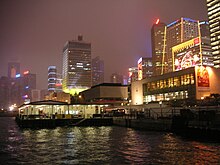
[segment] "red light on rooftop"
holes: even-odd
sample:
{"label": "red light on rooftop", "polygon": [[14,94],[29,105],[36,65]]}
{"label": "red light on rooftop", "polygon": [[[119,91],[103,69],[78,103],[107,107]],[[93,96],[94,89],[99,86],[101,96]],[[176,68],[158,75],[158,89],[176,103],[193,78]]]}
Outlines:
{"label": "red light on rooftop", "polygon": [[156,22],[157,25],[160,21],[160,19],[157,19]]}

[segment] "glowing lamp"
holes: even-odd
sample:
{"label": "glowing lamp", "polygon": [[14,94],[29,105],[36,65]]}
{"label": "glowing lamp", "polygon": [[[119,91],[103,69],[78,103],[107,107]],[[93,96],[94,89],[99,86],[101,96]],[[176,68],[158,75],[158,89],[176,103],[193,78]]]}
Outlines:
{"label": "glowing lamp", "polygon": [[25,75],[29,74],[29,71],[24,71],[23,74]]}
{"label": "glowing lamp", "polygon": [[156,23],[157,25],[160,21],[158,18],[156,21]]}
{"label": "glowing lamp", "polygon": [[199,39],[198,37],[194,39],[194,45],[201,43],[200,42],[200,37]]}
{"label": "glowing lamp", "polygon": [[54,85],[57,87],[59,87],[63,85],[58,83]]}
{"label": "glowing lamp", "polygon": [[14,77],[18,78],[22,76],[20,74],[15,74],[17,75]]}

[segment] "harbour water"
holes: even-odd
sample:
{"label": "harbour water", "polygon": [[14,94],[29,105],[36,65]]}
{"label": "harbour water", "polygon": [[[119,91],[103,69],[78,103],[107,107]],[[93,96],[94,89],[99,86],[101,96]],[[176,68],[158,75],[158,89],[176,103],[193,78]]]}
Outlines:
{"label": "harbour water", "polygon": [[159,132],[150,132],[140,131],[128,128],[112,126],[100,127],[60,127],[53,129],[20,129],[15,122],[14,117],[0,117],[0,164],[34,164],[32,165],[41,164],[108,164],[120,165],[127,164],[171,164],[220,164],[220,143],[200,142],[182,138],[171,133]]}

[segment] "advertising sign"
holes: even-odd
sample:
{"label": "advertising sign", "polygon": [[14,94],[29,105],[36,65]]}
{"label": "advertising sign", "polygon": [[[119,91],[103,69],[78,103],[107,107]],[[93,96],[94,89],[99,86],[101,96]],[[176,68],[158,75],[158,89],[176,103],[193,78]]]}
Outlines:
{"label": "advertising sign", "polygon": [[210,87],[209,76],[209,74],[207,68],[203,66],[199,67],[197,69],[197,77],[198,87]]}
{"label": "advertising sign", "polygon": [[200,43],[201,43],[199,38],[195,38],[193,39],[178,45],[172,48],[173,60],[174,63],[173,66],[174,71],[176,71],[184,69],[198,65],[202,64],[201,63],[200,54]]}

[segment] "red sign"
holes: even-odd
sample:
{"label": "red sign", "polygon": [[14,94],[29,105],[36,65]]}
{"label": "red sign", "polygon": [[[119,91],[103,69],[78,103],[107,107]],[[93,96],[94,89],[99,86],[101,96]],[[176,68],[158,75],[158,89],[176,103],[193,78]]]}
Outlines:
{"label": "red sign", "polygon": [[194,41],[194,45],[196,45],[200,43],[200,39],[199,38],[195,38]]}
{"label": "red sign", "polygon": [[198,87],[209,87],[210,86],[209,83],[209,75],[208,71],[205,67],[201,66],[202,67],[198,67],[197,72],[197,77]]}

